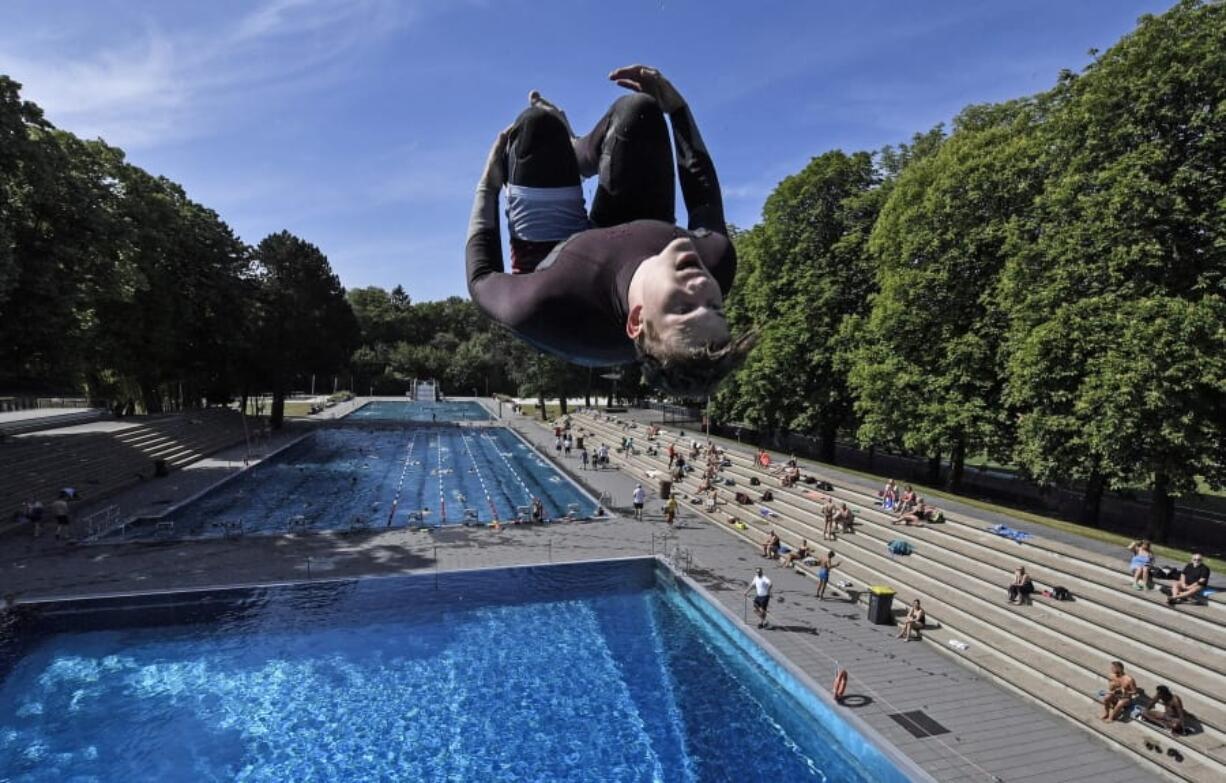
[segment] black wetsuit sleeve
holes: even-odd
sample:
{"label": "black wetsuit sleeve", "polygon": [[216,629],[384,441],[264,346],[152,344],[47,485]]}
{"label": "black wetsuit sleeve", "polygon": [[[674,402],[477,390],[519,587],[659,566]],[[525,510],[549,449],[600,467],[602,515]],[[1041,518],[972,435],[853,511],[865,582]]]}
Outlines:
{"label": "black wetsuit sleeve", "polygon": [[509,291],[505,290],[509,276],[505,274],[501,243],[498,210],[499,189],[482,183],[478,185],[471,214],[466,247],[466,269],[469,293],[475,304],[490,318],[505,325],[511,325],[511,319],[516,307],[521,307],[523,303],[515,302]]}
{"label": "black wetsuit sleeve", "polygon": [[721,192],[714,166],[688,106],[683,106],[669,114],[672,125],[679,180],[688,215],[688,227],[691,231],[701,228],[725,235],[727,231]]}

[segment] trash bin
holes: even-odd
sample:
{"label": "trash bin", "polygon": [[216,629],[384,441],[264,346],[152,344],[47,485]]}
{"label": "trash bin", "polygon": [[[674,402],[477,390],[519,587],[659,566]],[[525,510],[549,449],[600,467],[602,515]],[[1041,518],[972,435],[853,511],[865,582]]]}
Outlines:
{"label": "trash bin", "polygon": [[672,480],[662,479],[659,482],[659,495],[662,500],[667,500],[671,495]]}
{"label": "trash bin", "polygon": [[867,619],[874,624],[892,625],[894,621],[892,615],[892,601],[896,591],[888,587],[878,585],[867,587],[870,594],[869,599]]}
{"label": "trash bin", "polygon": [[584,447],[584,436],[576,436],[575,441],[575,448],[581,451]]}

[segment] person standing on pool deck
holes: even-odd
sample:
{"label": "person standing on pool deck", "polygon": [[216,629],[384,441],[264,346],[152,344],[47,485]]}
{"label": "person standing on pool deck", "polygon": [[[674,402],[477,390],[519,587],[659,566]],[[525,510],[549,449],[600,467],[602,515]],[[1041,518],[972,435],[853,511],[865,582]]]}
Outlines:
{"label": "person standing on pool deck", "polygon": [[643,509],[646,497],[645,491],[641,484],[636,484],[632,497],[634,512],[634,518],[641,521],[643,517]]}
{"label": "person standing on pool deck", "polygon": [[[476,192],[466,246],[468,291],[480,310],[536,348],[585,367],[640,363],[643,379],[664,391],[698,397],[707,394],[742,360],[752,345],[751,336],[732,337],[724,312],[724,299],[736,275],[736,253],[729,238],[717,175],[686,102],[657,69],[636,65],[614,70],[608,78],[633,93],[617,99],[588,135],[576,139],[564,114],[534,91],[529,106],[494,142]],[[497,197],[506,185],[512,273],[504,271]],[[675,225],[675,187],[668,126],[671,121],[680,185],[688,215],[688,231]],[[596,174],[599,178],[590,213],[586,210],[581,181]]]}
{"label": "person standing on pool deck", "polygon": [[771,594],[772,584],[770,579],[764,575],[763,569],[757,568],[755,577],[751,582],[745,593],[747,597],[751,591],[755,592],[754,602],[754,612],[759,618],[758,628],[763,628],[767,626],[767,615]]}
{"label": "person standing on pool deck", "polygon": [[55,501],[51,503],[51,511],[56,520],[55,536],[55,540],[67,539],[68,535],[68,530],[70,522],[67,501],[66,502],[67,493],[62,491]]}
{"label": "person standing on pool deck", "polygon": [[824,594],[827,587],[831,570],[839,564],[834,560],[835,552],[830,550],[823,556],[819,559],[817,571],[818,582],[816,595],[819,600],[824,600]]}

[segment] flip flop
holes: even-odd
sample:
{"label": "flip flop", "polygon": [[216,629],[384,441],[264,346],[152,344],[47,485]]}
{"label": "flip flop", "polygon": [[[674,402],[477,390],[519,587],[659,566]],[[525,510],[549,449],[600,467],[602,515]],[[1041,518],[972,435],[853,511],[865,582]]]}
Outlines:
{"label": "flip flop", "polygon": [[1167,756],[1173,758],[1176,762],[1180,763],[1183,761],[1183,757],[1181,753],[1172,747],[1167,750]]}

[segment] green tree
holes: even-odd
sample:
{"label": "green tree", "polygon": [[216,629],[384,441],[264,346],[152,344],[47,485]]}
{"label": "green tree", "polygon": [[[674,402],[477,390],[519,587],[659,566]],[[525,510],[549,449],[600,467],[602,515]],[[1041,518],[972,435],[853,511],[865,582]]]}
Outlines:
{"label": "green tree", "polygon": [[984,450],[1006,453],[1012,420],[1002,411],[998,354],[1006,316],[995,296],[1010,225],[1024,215],[1042,182],[1036,162],[1034,129],[1040,117],[1039,104],[1029,100],[966,109],[956,121],[954,133],[932,154],[907,165],[892,187],[872,232],[869,248],[877,262],[879,289],[863,329],[850,374],[860,421],[859,438],[865,444],[894,444],[930,457],[930,480],[937,481],[941,454],[951,456],[950,484],[959,487],[966,453]]}
{"label": "green tree", "polygon": [[837,360],[838,338],[844,319],[864,311],[873,283],[873,270],[866,261],[863,247],[877,213],[873,194],[879,179],[871,155],[863,152],[850,155],[835,150],[813,159],[803,171],[782,181],[765,202],[763,224],[736,237],[742,272],[732,318],[747,320],[759,328],[758,346],[736,377],[732,390],[722,398],[721,409],[731,408],[731,415],[768,431],[816,433],[820,438],[823,459],[834,462],[836,434],[851,414],[852,400],[842,366]]}
{"label": "green tree", "polygon": [[[1016,226],[1001,293],[1012,303],[1008,347],[1008,397],[1023,410],[1018,458],[1035,475],[1087,482],[1089,496],[1106,485],[1143,484],[1152,490],[1149,536],[1160,541],[1167,538],[1175,497],[1193,490],[1198,475],[1217,487],[1226,485],[1226,461],[1221,458],[1226,431],[1220,373],[1221,298],[1226,289],[1226,5],[1185,0],[1163,15],[1142,17],[1137,28],[1078,75],[1066,73],[1054,93],[1055,107],[1043,128],[1044,166],[1051,174],[1029,220]],[[1097,498],[1087,497],[1087,518],[1096,515]],[[1060,440],[1078,444],[1078,448],[1051,449]]]}
{"label": "green tree", "polygon": [[270,420],[274,428],[281,425],[284,413],[284,400],[294,381],[308,374],[332,374],[344,367],[360,339],[358,323],[345,296],[345,291],[322,252],[316,247],[287,232],[268,235],[256,248],[254,254],[260,282],[261,321],[258,332],[260,372],[274,394]]}

